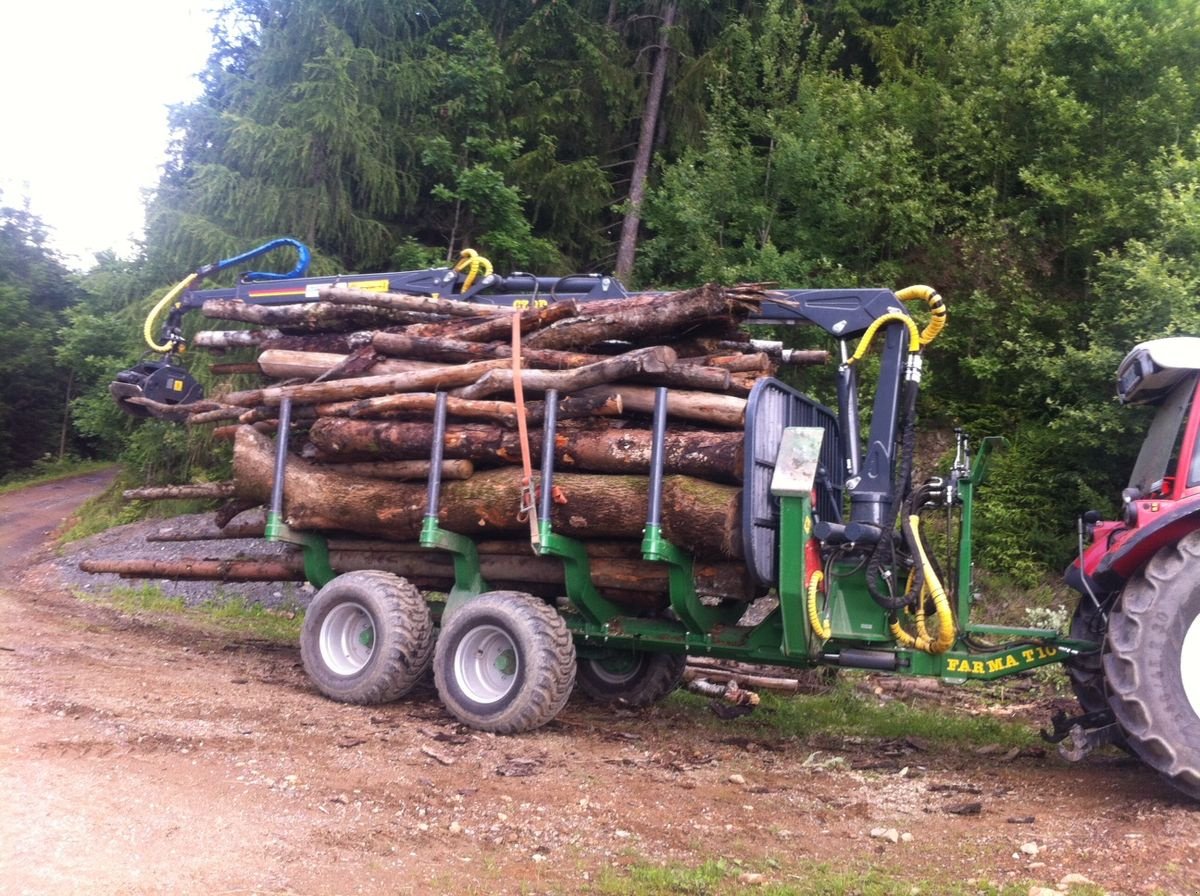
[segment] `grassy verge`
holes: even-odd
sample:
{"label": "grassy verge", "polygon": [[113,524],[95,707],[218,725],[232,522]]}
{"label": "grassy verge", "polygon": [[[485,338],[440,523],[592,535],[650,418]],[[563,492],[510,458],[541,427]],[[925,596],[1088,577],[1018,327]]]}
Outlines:
{"label": "grassy verge", "polygon": [[[1028,882],[1003,884],[975,881],[954,881],[932,878],[916,880],[898,877],[886,870],[875,867],[865,870],[837,868],[813,863],[790,868],[772,863],[761,868],[751,868],[737,861],[715,860],[694,868],[671,865],[637,864],[626,869],[605,871],[596,883],[595,891],[608,896],[675,896],[680,893],[701,896],[752,893],[768,896],[889,896],[918,893],[922,896],[1027,896],[1032,885]],[[1093,886],[1073,886],[1066,892],[1071,896],[1101,896],[1103,889]]]}
{"label": "grassy verge", "polygon": [[111,468],[115,465],[110,461],[83,461],[75,459],[66,459],[62,461],[42,462],[31,469],[11,474],[0,479],[0,494],[4,494],[30,486],[44,484],[76,476]]}
{"label": "grassy verge", "polygon": [[[883,702],[856,687],[862,676],[844,673],[827,693],[800,697],[790,697],[764,692],[759,710],[735,721],[750,736],[777,736],[805,739],[816,735],[884,740],[916,738],[932,744],[974,747],[985,744],[1013,747],[1032,746],[1040,741],[1027,723],[965,713],[938,702],[908,701],[894,699]],[[677,707],[696,719],[703,719],[728,730],[729,722],[718,720],[707,712],[708,699],[684,692],[678,692],[670,697],[668,705]]]}
{"label": "grassy verge", "polygon": [[144,586],[140,588],[116,587],[99,594],[75,592],[82,600],[107,606],[132,615],[166,618],[242,637],[250,637],[275,643],[293,645],[298,643],[303,619],[303,611],[296,607],[272,609],[237,598],[217,597],[196,607],[188,607],[182,599],[167,596],[157,586]]}

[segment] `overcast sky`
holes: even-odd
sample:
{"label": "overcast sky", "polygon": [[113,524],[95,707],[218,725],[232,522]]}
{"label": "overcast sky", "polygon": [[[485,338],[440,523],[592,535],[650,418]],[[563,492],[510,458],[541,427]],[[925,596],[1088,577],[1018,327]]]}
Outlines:
{"label": "overcast sky", "polygon": [[194,75],[201,70],[209,50],[212,0],[9,0],[0,9],[0,187],[5,205],[19,205],[28,197],[32,210],[51,228],[52,242],[74,266],[89,267],[94,252],[110,248],[127,257],[143,227],[143,191],[155,185],[168,143],[167,105],[194,98],[200,90]]}

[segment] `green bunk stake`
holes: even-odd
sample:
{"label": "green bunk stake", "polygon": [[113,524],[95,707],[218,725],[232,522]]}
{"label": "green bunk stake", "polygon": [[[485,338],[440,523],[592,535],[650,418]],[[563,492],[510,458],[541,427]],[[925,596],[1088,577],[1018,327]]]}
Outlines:
{"label": "green bunk stake", "polygon": [[427,497],[427,507],[418,541],[422,547],[444,550],[451,554],[454,571],[454,582],[447,597],[443,618],[471,598],[490,590],[482,575],[477,547],[468,537],[442,529],[438,523],[438,514],[447,412],[447,394],[440,392],[436,395]]}
{"label": "green bunk stake", "polygon": [[553,556],[562,560],[567,597],[589,626],[603,632],[608,621],[622,615],[622,609],[599,593],[592,582],[589,561],[584,545],[577,540],[553,532],[551,521],[555,439],[557,423],[558,395],[557,390],[548,390],[545,395],[544,427],[538,516],[539,536],[538,555]]}
{"label": "green bunk stake", "polygon": [[654,404],[649,492],[649,506],[642,547],[643,559],[667,564],[671,607],[691,635],[700,635],[701,639],[689,638],[689,643],[700,647],[709,642],[711,635],[717,626],[735,624],[744,608],[703,605],[696,591],[692,558],[663,537],[661,530],[661,513],[668,391],[666,387],[657,387]]}

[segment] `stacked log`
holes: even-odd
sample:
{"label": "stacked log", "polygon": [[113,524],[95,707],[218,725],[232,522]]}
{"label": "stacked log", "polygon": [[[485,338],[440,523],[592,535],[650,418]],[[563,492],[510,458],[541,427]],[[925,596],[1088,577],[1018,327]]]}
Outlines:
{"label": "stacked log", "polygon": [[[234,439],[234,479],[227,487],[237,510],[269,501],[280,403],[286,398],[292,405],[291,455],[285,469],[284,522],[295,529],[356,538],[372,548],[338,547],[343,565],[402,570],[419,585],[446,587],[452,574],[448,560],[411,550],[426,514],[426,480],[434,435],[433,410],[439,391],[448,395],[439,521],[444,528],[488,541],[484,577],[534,590],[561,590],[561,564],[533,557],[523,497],[527,469],[541,464],[546,392],[557,391],[553,530],[585,541],[604,591],[640,609],[665,603],[666,577],[662,567],[641,560],[637,549],[646,517],[655,386],[669,387],[662,516],[664,537],[699,558],[697,580],[703,593],[752,598],[741,563],[740,498],[743,420],[747,396],[757,379],[775,374],[780,359],[753,347],[738,330],[741,321],[760,306],[765,291],[754,286],[712,287],[581,303],[562,301],[532,310],[324,286],[315,303],[257,306],[226,300],[205,302],[202,313],[211,319],[252,324],[256,329],[203,331],[193,345],[214,352],[253,347],[263,380],[256,388],[227,391],[173,413],[195,426],[217,424],[216,434]],[[213,566],[189,574],[233,574]]]}

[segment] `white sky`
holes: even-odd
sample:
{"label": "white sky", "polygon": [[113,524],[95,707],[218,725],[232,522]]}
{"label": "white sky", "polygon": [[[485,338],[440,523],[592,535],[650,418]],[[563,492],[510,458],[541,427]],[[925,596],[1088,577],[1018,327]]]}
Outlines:
{"label": "white sky", "polygon": [[50,228],[51,242],[73,266],[86,268],[93,263],[93,253],[109,248],[128,258],[143,230],[143,191],[156,185],[168,144],[167,105],[195,98],[200,88],[195,76],[202,68],[209,51],[213,0],[6,0],[0,12],[0,203],[19,207],[28,196],[31,210]]}

